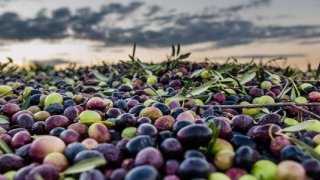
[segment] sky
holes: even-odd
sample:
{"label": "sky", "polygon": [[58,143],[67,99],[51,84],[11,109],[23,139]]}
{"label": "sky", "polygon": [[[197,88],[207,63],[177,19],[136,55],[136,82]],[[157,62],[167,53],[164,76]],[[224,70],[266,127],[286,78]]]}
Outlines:
{"label": "sky", "polygon": [[306,63],[310,63],[315,67],[320,63],[320,20],[319,16],[320,0],[209,0],[166,0],[132,1],[126,0],[116,1],[94,0],[0,0],[0,61],[5,61],[7,57],[11,57],[16,63],[25,65],[32,61],[41,61],[62,63],[67,62],[74,62],[87,65],[98,63],[102,61],[115,62],[120,59],[127,59],[132,50],[133,44],[137,44],[136,56],[142,60],[155,62],[167,59],[166,55],[171,53],[171,44],[181,44],[182,52],[191,52],[190,60],[198,61],[206,59],[213,61],[225,60],[229,57],[235,57],[241,60],[261,59],[266,60],[279,57],[284,57],[288,58],[287,64],[301,68],[306,67]]}

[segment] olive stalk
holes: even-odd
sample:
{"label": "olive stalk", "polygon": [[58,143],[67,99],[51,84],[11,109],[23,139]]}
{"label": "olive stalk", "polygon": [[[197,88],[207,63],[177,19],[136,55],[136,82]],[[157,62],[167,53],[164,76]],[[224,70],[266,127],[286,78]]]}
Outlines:
{"label": "olive stalk", "polygon": [[320,106],[320,103],[297,103],[287,102],[282,102],[284,103],[265,104],[249,104],[231,105],[203,105],[199,107],[207,108],[211,108],[216,107],[224,109],[225,108],[255,108],[272,107],[282,107],[291,106],[296,108],[303,112],[311,115],[316,118],[320,120],[320,116],[316,114],[301,107],[302,106]]}

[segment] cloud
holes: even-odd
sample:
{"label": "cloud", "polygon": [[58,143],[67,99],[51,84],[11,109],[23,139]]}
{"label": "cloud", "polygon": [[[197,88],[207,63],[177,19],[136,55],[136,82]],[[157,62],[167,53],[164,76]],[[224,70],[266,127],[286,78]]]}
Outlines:
{"label": "cloud", "polygon": [[161,11],[163,9],[159,6],[157,5],[153,5],[148,7],[148,12],[144,14],[145,17],[149,17],[154,15]]}
{"label": "cloud", "polygon": [[64,59],[48,59],[44,60],[30,60],[31,63],[33,63],[49,66],[53,66],[57,65],[70,63],[71,61]]}
{"label": "cloud", "polygon": [[250,9],[252,8],[256,8],[269,5],[271,4],[271,0],[248,0],[249,2],[242,4],[232,6],[225,8],[220,9],[220,12],[229,13],[233,13],[238,12],[244,10]]}
{"label": "cloud", "polygon": [[220,56],[210,57],[210,59],[225,59],[232,58],[232,57],[236,59],[253,59],[251,58],[260,59],[265,59],[280,58],[295,58],[300,57],[298,58],[305,57],[308,55],[299,53],[295,54],[294,53],[292,54],[254,54],[238,55],[224,56]]}
{"label": "cloud", "polygon": [[[78,10],[72,13],[69,9],[65,7],[54,10],[48,16],[45,10],[39,11],[34,18],[23,19],[17,13],[7,12],[0,15],[0,39],[11,40],[27,40],[38,39],[53,40],[62,39],[68,37],[93,40],[103,42],[105,46],[124,45],[131,45],[134,43],[144,47],[155,46],[166,47],[175,43],[180,43],[184,45],[207,42],[214,44],[214,48],[228,47],[251,43],[259,40],[272,39],[279,41],[297,39],[308,39],[320,37],[320,25],[258,25],[251,21],[238,18],[229,18],[229,16],[220,11],[237,12],[244,9],[261,7],[270,4],[272,0],[252,0],[244,4],[221,9],[213,9],[208,8],[200,13],[179,13],[174,11],[169,13],[158,6],[152,6],[139,2],[133,2],[127,5],[116,3],[108,4],[95,11],[85,7]],[[133,14],[140,11],[144,12],[137,20],[132,18]],[[121,23],[130,26],[120,26]],[[134,22],[130,25],[129,20]]]}
{"label": "cloud", "polygon": [[316,40],[312,41],[313,40],[309,41],[303,41],[298,44],[303,45],[309,45],[320,44],[320,40]]}

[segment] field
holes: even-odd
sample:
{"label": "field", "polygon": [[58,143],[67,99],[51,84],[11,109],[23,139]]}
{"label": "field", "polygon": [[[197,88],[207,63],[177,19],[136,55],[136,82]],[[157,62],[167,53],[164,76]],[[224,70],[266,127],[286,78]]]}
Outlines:
{"label": "field", "polygon": [[277,68],[278,59],[262,62],[254,61],[244,64],[233,58],[221,64],[206,61],[197,63],[189,61],[190,53],[182,54],[179,47],[173,47],[171,55],[161,63],[144,63],[136,57],[134,50],[128,61],[120,61],[116,64],[105,63],[99,66],[81,67],[71,64],[62,70],[57,70],[52,67],[35,64],[28,67],[21,68],[13,64],[11,60],[0,64],[0,179],[30,180],[80,179],[112,179],[141,180],[164,179],[168,180],[191,179],[232,180],[313,179],[318,179],[320,174],[320,67],[316,70],[309,69],[305,71],[289,68]]}

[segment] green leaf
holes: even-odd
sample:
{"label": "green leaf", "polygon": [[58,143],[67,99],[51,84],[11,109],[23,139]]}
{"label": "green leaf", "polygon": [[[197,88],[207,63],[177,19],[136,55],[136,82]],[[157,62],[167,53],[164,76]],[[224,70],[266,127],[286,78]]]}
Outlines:
{"label": "green leaf", "polygon": [[266,114],[270,114],[270,112],[268,108],[260,108],[261,111]]}
{"label": "green leaf", "polygon": [[97,91],[101,90],[101,87],[99,86],[83,86],[83,88],[92,88],[96,90]]}
{"label": "green leaf", "polygon": [[222,66],[218,69],[216,71],[222,74],[222,73],[226,73],[234,69],[236,67],[233,65],[226,65]]}
{"label": "green leaf", "polygon": [[0,93],[0,97],[4,96],[12,92],[12,90],[5,92],[1,94]]}
{"label": "green leaf", "polygon": [[311,147],[305,143],[293,137],[289,137],[290,141],[297,145],[298,146],[303,149],[311,156],[319,161],[320,159],[320,154],[318,153]]}
{"label": "green leaf", "polygon": [[145,69],[144,71],[147,73],[145,74],[152,75],[154,74],[149,70]]}
{"label": "green leaf", "polygon": [[92,71],[92,74],[98,79],[102,81],[108,81],[109,79],[109,78],[105,76],[95,69],[95,70]]}
{"label": "green leaf", "polygon": [[293,87],[291,90],[291,94],[290,97],[292,101],[297,97],[296,91]]}
{"label": "green leaf", "polygon": [[5,153],[10,154],[14,152],[10,149],[10,148],[6,143],[6,142],[1,139],[0,140],[0,149]]}
{"label": "green leaf", "polygon": [[278,81],[282,80],[279,78],[280,77],[266,70],[263,71],[265,72],[274,79]]}
{"label": "green leaf", "polygon": [[174,57],[175,55],[175,46],[174,45],[170,46],[172,47],[172,50],[171,57]]}
{"label": "green leaf", "polygon": [[212,86],[213,82],[211,81],[208,82],[203,85],[196,88],[192,91],[191,90],[190,94],[186,95],[186,97],[190,97],[189,98],[193,96],[198,95],[204,92],[210,88]]}
{"label": "green leaf", "polygon": [[132,56],[132,60],[134,60],[135,56],[136,48],[136,43],[134,43]]}
{"label": "green leaf", "polygon": [[23,108],[21,109],[26,109],[30,107],[31,96],[28,96],[26,100],[22,103],[21,107]]}
{"label": "green leaf", "polygon": [[1,115],[0,116],[0,124],[8,124],[9,122],[9,118],[7,116]]}
{"label": "green leaf", "polygon": [[187,54],[183,54],[178,57],[179,60],[180,58],[180,60],[188,58],[191,54],[192,53],[185,53]]}
{"label": "green leaf", "polygon": [[180,53],[180,44],[178,44],[177,47],[177,51],[176,55],[178,56]]}
{"label": "green leaf", "polygon": [[174,96],[166,99],[168,100],[166,101],[173,101],[171,100],[179,101],[183,101],[188,99],[190,99],[182,96]]}
{"label": "green leaf", "polygon": [[162,103],[163,101],[163,99],[162,98],[153,87],[147,84],[145,85],[148,86],[157,96],[160,100]]}
{"label": "green leaf", "polygon": [[291,89],[291,87],[288,87],[289,84],[288,81],[282,90],[277,97],[278,98],[280,98],[284,95],[288,93]]}
{"label": "green leaf", "polygon": [[205,100],[205,104],[209,103],[213,95],[212,91],[210,94],[209,92],[209,95],[207,99]]}
{"label": "green leaf", "polygon": [[208,151],[209,149],[208,153],[211,149],[213,149],[214,144],[218,137],[220,132],[220,127],[217,127],[213,121],[209,121],[208,126],[211,130],[212,131],[212,135],[208,145]]}
{"label": "green leaf", "polygon": [[287,127],[281,130],[281,132],[294,132],[304,130],[315,125],[317,122],[317,120],[306,120],[308,121],[304,121],[296,125]]}
{"label": "green leaf", "polygon": [[95,121],[91,120],[87,121],[80,121],[79,119],[79,123],[85,124],[89,125],[95,123],[101,123],[109,127],[115,126],[115,124],[111,122],[105,121]]}
{"label": "green leaf", "polygon": [[315,80],[318,80],[320,77],[320,64],[319,62],[318,66],[315,77]]}
{"label": "green leaf", "polygon": [[297,86],[294,81],[290,79],[290,80],[292,84],[294,89],[295,89],[297,97],[298,96],[300,96],[300,92]]}
{"label": "green leaf", "polygon": [[264,112],[257,114],[252,116],[254,120],[258,120],[257,121],[262,118],[262,117],[266,115],[266,113],[262,113]]}
{"label": "green leaf", "polygon": [[225,78],[221,75],[222,74],[217,71],[213,71],[215,70],[211,71],[217,76],[218,76],[218,79],[223,80]]}
{"label": "green leaf", "polygon": [[85,160],[84,160],[77,163],[67,169],[62,173],[65,175],[72,174],[76,174],[90,170],[91,170],[99,166],[105,165],[108,162],[103,158],[93,158]]}
{"label": "green leaf", "polygon": [[111,96],[112,94],[115,90],[116,89],[106,89],[108,90],[104,90],[102,93],[108,96]]}
{"label": "green leaf", "polygon": [[256,77],[256,72],[251,72],[253,73],[244,74],[243,78],[240,80],[240,84],[244,85],[245,84],[250,81]]}
{"label": "green leaf", "polygon": [[197,77],[206,69],[198,69],[200,70],[193,71],[193,72],[190,77],[190,78]]}
{"label": "green leaf", "polygon": [[237,85],[237,83],[233,78],[227,77],[229,78],[225,78],[220,81],[221,82],[230,82],[234,85]]}
{"label": "green leaf", "polygon": [[183,88],[182,89],[182,93],[181,94],[182,96],[186,96],[188,89],[191,87],[194,80],[194,78],[190,78]]}

